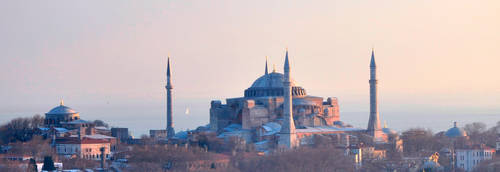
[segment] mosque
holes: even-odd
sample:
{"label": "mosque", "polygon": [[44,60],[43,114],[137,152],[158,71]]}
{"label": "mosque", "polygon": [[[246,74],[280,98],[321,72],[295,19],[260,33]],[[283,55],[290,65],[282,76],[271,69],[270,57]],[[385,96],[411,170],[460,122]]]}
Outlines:
{"label": "mosque", "polygon": [[[371,137],[375,143],[388,143],[388,137],[396,132],[380,125],[377,98],[377,83],[375,57],[372,49],[370,68],[370,111],[368,127],[364,129],[354,127],[341,121],[340,116],[338,98],[332,97],[325,98],[306,94],[306,89],[302,87],[292,78],[290,62],[287,49],[285,56],[284,73],[279,73],[274,69],[270,72],[266,61],[263,75],[256,79],[250,87],[244,90],[243,97],[227,98],[224,103],[220,100],[212,100],[210,106],[210,124],[204,128],[211,132],[215,132],[219,138],[227,139],[233,137],[243,138],[248,143],[253,143],[258,147],[262,145],[266,148],[293,148],[302,145],[312,144],[315,135],[336,135],[340,138],[346,137],[348,138],[354,134],[362,134]],[[170,62],[167,71],[167,130],[172,127],[171,104],[171,97]]]}

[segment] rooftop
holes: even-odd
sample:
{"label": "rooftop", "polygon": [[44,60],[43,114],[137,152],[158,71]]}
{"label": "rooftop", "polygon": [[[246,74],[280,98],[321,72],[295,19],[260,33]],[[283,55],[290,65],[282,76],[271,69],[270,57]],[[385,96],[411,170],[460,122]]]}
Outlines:
{"label": "rooftop", "polygon": [[60,137],[56,139],[56,144],[95,144],[110,143],[110,141],[108,140],[102,139],[98,139],[86,137],[83,137],[81,140],[77,137]]}

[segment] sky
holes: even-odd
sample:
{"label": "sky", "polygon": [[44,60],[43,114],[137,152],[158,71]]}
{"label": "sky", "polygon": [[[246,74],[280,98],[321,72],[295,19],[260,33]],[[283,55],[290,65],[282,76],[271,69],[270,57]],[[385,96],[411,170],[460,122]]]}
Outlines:
{"label": "sky", "polygon": [[[368,83],[370,50],[374,48],[378,69],[381,118],[400,131],[410,126],[418,126],[441,129],[451,126],[454,119],[466,123],[478,120],[489,124],[500,120],[500,49],[500,1],[494,0],[446,0],[440,1],[430,0],[410,1],[390,0],[370,1],[358,0],[348,1],[336,0],[314,1],[271,1],[267,0],[247,1],[218,0],[214,1],[57,1],[20,1],[1,1],[0,11],[0,124],[13,118],[46,113],[63,99],[67,105],[80,112],[83,119],[103,119],[115,126],[130,126],[139,133],[146,133],[149,128],[163,128],[165,124],[165,88],[166,56],[171,56],[174,91],[174,122],[177,130],[208,124],[209,101],[242,96],[245,89],[264,72],[265,56],[269,56],[270,66],[275,65],[278,72],[282,72],[285,48],[289,49],[293,77],[310,95],[339,98],[342,120],[364,127],[368,119],[369,95]],[[433,118],[441,120],[439,124],[430,124],[427,120],[414,118]],[[186,107],[192,111],[189,115],[184,114]]]}

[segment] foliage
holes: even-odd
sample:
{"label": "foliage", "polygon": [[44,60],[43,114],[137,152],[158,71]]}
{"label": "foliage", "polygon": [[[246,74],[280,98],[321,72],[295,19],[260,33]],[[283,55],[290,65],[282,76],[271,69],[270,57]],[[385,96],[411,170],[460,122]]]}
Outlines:
{"label": "foliage", "polygon": [[19,142],[13,143],[11,144],[12,148],[9,152],[16,154],[29,155],[35,157],[51,156],[56,155],[55,151],[51,146],[51,140],[49,139],[43,139],[42,136],[33,136],[33,137],[30,141],[24,142]]}
{"label": "foliage", "polygon": [[91,169],[96,167],[100,164],[98,162],[94,160],[90,160],[84,159],[77,157],[78,158],[66,159],[67,158],[62,159],[62,163],[64,164],[64,168],[67,169]]}
{"label": "foliage", "polygon": [[12,120],[8,123],[0,126],[0,142],[5,143],[7,143],[19,141],[26,142],[24,141],[29,141],[32,137],[35,129],[44,125],[44,117],[41,117],[43,116],[37,114],[36,116],[25,118],[16,118]]}
{"label": "foliage", "polygon": [[161,166],[168,163],[177,164],[173,166],[174,169],[183,167],[182,164],[186,162],[198,160],[208,160],[213,159],[214,153],[206,152],[204,149],[196,147],[188,147],[169,145],[137,145],[132,147],[132,151],[129,152],[129,162],[133,169],[141,169],[138,167],[149,166],[152,168],[156,165],[146,165],[149,164],[155,164]]}
{"label": "foliage", "polygon": [[109,125],[103,121],[101,120],[95,120],[92,122],[97,128],[97,126],[109,128]]}
{"label": "foliage", "polygon": [[46,156],[44,159],[44,161],[42,169],[44,171],[52,171],[56,170],[55,165],[54,167],[54,163],[51,156]]}
{"label": "foliage", "polygon": [[29,161],[29,163],[26,171],[29,172],[36,172],[38,171],[37,168],[36,162],[34,158],[33,160],[32,157]]}
{"label": "foliage", "polygon": [[22,168],[20,162],[10,161],[11,160],[0,159],[0,171],[3,172],[16,172],[23,171],[26,170]]}
{"label": "foliage", "polygon": [[259,168],[262,171],[287,171],[291,172],[300,171],[354,171],[354,164],[348,157],[344,156],[343,151],[330,147],[318,148],[302,147],[295,150],[290,150],[288,151],[275,153],[270,155],[252,158],[246,158],[242,157],[237,160],[238,164],[237,168],[241,171],[246,172],[254,171]]}
{"label": "foliage", "polygon": [[404,141],[403,144],[404,150],[406,155],[414,155],[418,153],[426,153],[435,152],[442,148],[443,146],[433,134],[431,130],[420,128],[413,128],[408,130],[407,130],[402,133],[401,137]]}

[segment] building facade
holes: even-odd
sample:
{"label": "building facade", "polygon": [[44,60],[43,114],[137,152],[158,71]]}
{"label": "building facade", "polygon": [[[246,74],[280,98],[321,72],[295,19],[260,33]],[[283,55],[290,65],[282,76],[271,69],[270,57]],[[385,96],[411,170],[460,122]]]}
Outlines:
{"label": "building facade", "polygon": [[101,153],[100,149],[102,148],[106,149],[104,153],[106,157],[104,158],[109,159],[111,156],[111,141],[104,139],[96,139],[84,137],[85,138],[71,137],[65,137],[56,139],[55,149],[58,154],[67,156],[71,157],[76,156],[80,158],[92,160],[100,160]]}
{"label": "building facade", "polygon": [[[236,124],[241,125],[242,129],[255,129],[269,122],[276,122],[282,125],[285,114],[285,89],[287,85],[284,84],[286,78],[284,74],[278,72],[274,70],[270,73],[266,73],[253,82],[250,88],[246,89],[243,97],[233,98],[226,99],[226,105],[219,100],[214,100],[211,102],[210,115],[210,130],[218,132],[222,132],[224,128],[232,124]],[[291,112],[293,119],[294,125],[298,128],[322,126],[334,126],[336,122],[340,120],[339,108],[337,98],[328,98],[326,102],[322,97],[311,96],[307,94],[305,89],[297,85],[290,75],[289,81],[291,97],[290,102]]]}
{"label": "building facade", "polygon": [[490,160],[494,158],[496,152],[494,148],[491,148],[484,145],[476,145],[474,146],[470,146],[466,148],[458,149],[456,149],[456,162],[457,160],[456,166],[457,168],[461,168],[465,170],[466,171],[472,171],[476,165],[478,165],[482,161],[486,160]]}
{"label": "building facade", "polygon": [[[330,97],[325,100],[321,97],[313,96],[307,94],[305,89],[301,87],[292,79],[290,63],[288,56],[288,51],[286,51],[284,69],[284,74],[278,72],[274,69],[270,74],[266,65],[264,75],[255,80],[251,86],[244,91],[243,97],[233,98],[226,99],[226,105],[219,100],[215,100],[211,102],[210,115],[210,122],[209,126],[210,130],[222,135],[222,137],[238,136],[246,138],[247,142],[262,141],[273,137],[279,144],[289,148],[294,147],[303,142],[297,139],[308,137],[314,132],[323,132],[328,131],[337,134],[344,131],[335,129],[344,127],[344,123],[340,121],[339,107],[337,98]],[[314,127],[327,127],[322,130]],[[333,130],[328,129],[336,128]]]}

